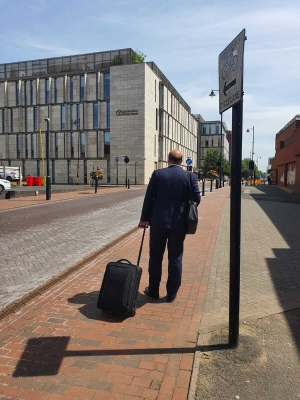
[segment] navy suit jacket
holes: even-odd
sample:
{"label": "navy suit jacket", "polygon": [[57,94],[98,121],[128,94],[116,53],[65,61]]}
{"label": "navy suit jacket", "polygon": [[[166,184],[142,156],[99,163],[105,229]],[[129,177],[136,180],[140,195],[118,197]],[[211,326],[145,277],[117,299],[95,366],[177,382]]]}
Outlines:
{"label": "navy suit jacket", "polygon": [[[159,169],[154,171],[150,180],[145,196],[141,217],[141,221],[149,221],[149,226],[156,228],[185,229],[185,224],[187,207],[190,197],[190,192],[187,171],[175,164],[171,164],[168,168]],[[195,174],[191,173],[191,187],[193,199],[198,205],[201,199],[198,183]]]}

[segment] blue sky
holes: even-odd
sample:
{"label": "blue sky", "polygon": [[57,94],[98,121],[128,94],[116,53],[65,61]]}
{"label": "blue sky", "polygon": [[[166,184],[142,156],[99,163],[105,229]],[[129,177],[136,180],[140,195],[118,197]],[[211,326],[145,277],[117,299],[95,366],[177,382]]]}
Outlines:
{"label": "blue sky", "polygon": [[[146,61],[154,61],[190,106],[194,114],[200,113],[206,121],[220,119],[218,112],[218,97],[211,99],[208,95],[212,89],[218,89],[218,56],[242,29],[246,29],[247,40],[245,44],[244,71],[244,90],[243,157],[249,157],[252,146],[252,126],[255,131],[255,161],[259,156],[259,169],[265,170],[268,157],[274,155],[275,134],[300,111],[300,0],[287,0],[283,2],[275,0],[229,1],[213,0],[208,1],[198,0],[153,0],[148,2],[140,0],[9,0],[0,0],[1,13],[0,18],[0,63],[126,48],[138,49],[147,55]],[[228,128],[231,128],[231,109],[222,114]],[[246,128],[251,128],[251,133],[246,133]]]}

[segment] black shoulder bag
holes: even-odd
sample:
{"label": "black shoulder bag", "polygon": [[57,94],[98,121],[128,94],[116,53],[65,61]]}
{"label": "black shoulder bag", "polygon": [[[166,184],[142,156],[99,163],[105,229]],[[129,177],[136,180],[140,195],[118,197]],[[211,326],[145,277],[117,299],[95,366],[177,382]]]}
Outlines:
{"label": "black shoulder bag", "polygon": [[191,184],[191,172],[187,170],[190,195],[190,197],[189,202],[187,207],[186,228],[186,234],[195,234],[196,230],[197,230],[198,220],[198,213],[197,206],[196,202],[194,202],[192,193]]}

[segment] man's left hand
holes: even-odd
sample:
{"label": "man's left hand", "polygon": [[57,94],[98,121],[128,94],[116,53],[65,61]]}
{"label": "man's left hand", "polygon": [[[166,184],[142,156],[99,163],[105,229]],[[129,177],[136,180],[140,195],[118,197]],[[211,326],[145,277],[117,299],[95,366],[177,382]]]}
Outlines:
{"label": "man's left hand", "polygon": [[138,225],[138,227],[143,228],[148,228],[149,226],[149,221],[140,221]]}

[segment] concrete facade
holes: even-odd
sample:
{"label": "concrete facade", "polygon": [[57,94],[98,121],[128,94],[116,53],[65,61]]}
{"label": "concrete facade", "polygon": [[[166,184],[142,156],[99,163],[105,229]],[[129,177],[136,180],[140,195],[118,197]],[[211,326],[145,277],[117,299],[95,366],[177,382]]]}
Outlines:
{"label": "concrete facade", "polygon": [[[131,183],[146,184],[154,169],[167,166],[167,157],[170,150],[176,148],[182,151],[184,158],[191,157],[193,161],[193,166],[197,166],[197,140],[198,122],[193,116],[189,107],[154,63],[132,63],[133,49],[123,49],[114,51],[0,65],[0,164],[21,167],[23,176],[31,175],[38,176],[46,175],[45,145],[46,133],[46,125],[45,118],[50,117],[49,131],[50,135],[50,174],[52,183],[87,183],[90,171],[97,166],[104,174],[103,183],[125,183],[126,169],[123,156],[128,156],[127,175]],[[119,162],[114,161],[118,155]]]}

